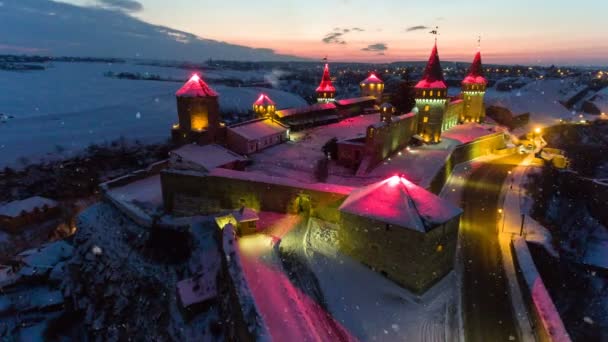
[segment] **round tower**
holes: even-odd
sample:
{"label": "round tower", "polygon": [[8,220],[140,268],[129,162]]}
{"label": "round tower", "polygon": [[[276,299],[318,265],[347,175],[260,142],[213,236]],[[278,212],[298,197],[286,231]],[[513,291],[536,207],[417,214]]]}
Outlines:
{"label": "round tower", "polygon": [[384,102],[380,107],[380,120],[383,122],[387,123],[391,123],[392,121],[392,117],[396,111],[395,107],[391,104],[387,102]]}
{"label": "round tower", "polygon": [[479,51],[476,54],[472,64],[467,75],[462,82],[462,86],[461,87],[464,106],[461,118],[459,120],[462,122],[483,122],[485,115],[485,111],[484,98],[487,85],[487,81],[483,74],[481,55]]}
{"label": "round tower", "polygon": [[256,114],[256,116],[260,118],[269,117],[273,117],[276,109],[276,105],[267,95],[262,93],[258,98],[253,104],[253,110]]}
{"label": "round tower", "polygon": [[317,102],[320,103],[327,103],[335,101],[335,96],[336,90],[331,80],[329,70],[327,62],[324,67],[324,70],[321,82],[320,83],[316,90]]}
{"label": "round tower", "polygon": [[448,100],[447,93],[447,85],[444,79],[437,48],[436,42],[424,71],[422,80],[417,83],[415,87],[415,93],[416,109],[418,118],[417,123],[417,133],[426,143],[439,143],[441,139],[441,135],[446,108]]}
{"label": "round tower", "polygon": [[384,87],[384,82],[373,73],[360,83],[361,97],[374,96],[378,104],[382,103],[382,98]]}
{"label": "round tower", "polygon": [[172,135],[173,139],[180,142],[214,143],[219,136],[220,122],[218,94],[210,87],[206,84],[198,74],[194,74],[176,93],[177,108],[178,116],[178,124],[173,125]]}

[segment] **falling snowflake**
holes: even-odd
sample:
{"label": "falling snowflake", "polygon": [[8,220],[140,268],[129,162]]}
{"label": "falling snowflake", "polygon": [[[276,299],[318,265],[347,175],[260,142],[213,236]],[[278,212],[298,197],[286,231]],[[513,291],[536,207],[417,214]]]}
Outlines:
{"label": "falling snowflake", "polygon": [[399,325],[395,324],[392,324],[391,327],[393,330],[393,331],[398,332],[400,328],[399,329]]}
{"label": "falling snowflake", "polygon": [[583,319],[584,322],[591,325],[595,323],[594,322],[590,317],[586,316]]}
{"label": "falling snowflake", "polygon": [[101,255],[103,253],[102,249],[98,246],[93,246],[92,251],[93,254],[97,256]]}
{"label": "falling snowflake", "polygon": [[141,117],[141,113],[139,112],[137,112],[135,116],[136,116],[137,119],[140,119]]}

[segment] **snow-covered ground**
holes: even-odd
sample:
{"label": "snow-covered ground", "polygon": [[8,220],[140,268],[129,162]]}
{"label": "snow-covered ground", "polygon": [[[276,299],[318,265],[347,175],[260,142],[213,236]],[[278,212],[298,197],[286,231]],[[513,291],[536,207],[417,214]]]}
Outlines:
{"label": "snow-covered ground", "polygon": [[[91,144],[115,140],[121,137],[148,142],[161,142],[169,138],[171,125],[177,121],[176,105],[174,93],[182,84],[175,82],[150,81],[117,79],[102,76],[106,71],[147,73],[179,79],[187,79],[191,72],[180,69],[138,65],[130,63],[121,64],[85,63],[52,63],[47,70],[32,72],[14,72],[0,71],[0,112],[14,117],[0,124],[0,167],[14,164],[21,158],[32,160],[44,157],[49,158],[76,153]],[[215,70],[208,73],[209,84],[220,94],[220,105],[223,112],[243,112],[248,110],[261,92],[268,94],[279,107],[301,106],[307,104],[301,97],[278,90],[263,88],[237,88],[213,84],[213,80],[224,78],[237,78],[247,80],[263,80],[265,75],[272,71],[247,72],[228,70]],[[207,78],[207,73],[202,73],[203,77]]]}
{"label": "snow-covered ground", "polygon": [[[515,115],[526,113],[531,113],[529,126],[533,127],[540,126],[548,126],[557,124],[560,119],[577,121],[581,119],[579,116],[581,113],[567,109],[559,102],[566,95],[579,87],[579,84],[573,79],[545,79],[541,80],[536,80],[519,89],[515,89],[509,92],[501,92],[492,87],[486,91],[485,102],[486,106],[499,106],[507,108]],[[597,118],[597,116],[591,115],[583,115],[584,119],[591,120]]]}

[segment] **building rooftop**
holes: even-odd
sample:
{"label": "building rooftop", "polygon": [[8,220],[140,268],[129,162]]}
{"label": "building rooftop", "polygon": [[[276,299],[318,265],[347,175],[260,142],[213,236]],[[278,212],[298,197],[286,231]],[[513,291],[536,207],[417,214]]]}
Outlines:
{"label": "building rooftop", "polygon": [[317,87],[316,91],[319,92],[335,92],[335,88],[333,85],[330,77],[328,64],[326,63],[324,67],[324,70],[321,82],[319,86]]}
{"label": "building rooftop", "polygon": [[185,308],[208,301],[216,297],[218,293],[216,277],[220,267],[220,258],[218,252],[209,250],[203,253],[200,258],[199,272],[194,277],[182,280],[177,283],[177,290],[180,301]]}
{"label": "building rooftop", "polygon": [[478,51],[475,56],[474,60],[469,70],[469,72],[465,78],[462,83],[465,84],[487,84],[487,81],[483,75],[483,70],[481,60],[481,53]]}
{"label": "building rooftop", "polygon": [[340,106],[346,106],[354,104],[366,102],[370,101],[374,101],[377,99],[373,96],[367,96],[365,97],[361,97],[353,98],[338,100],[335,102]]}
{"label": "building rooftop", "polygon": [[365,84],[382,84],[383,82],[382,80],[373,73],[372,74],[360,83]]}
{"label": "building rooftop", "polygon": [[206,84],[198,74],[194,74],[176,93],[176,97],[217,97],[218,93],[214,91],[211,87]]}
{"label": "building rooftop", "polygon": [[235,125],[227,129],[249,140],[254,140],[281,133],[285,133],[288,129],[288,128],[281,124],[271,119],[268,118],[264,119],[259,119],[246,122]]}
{"label": "building rooftop", "polygon": [[14,201],[3,204],[0,204],[0,216],[2,216],[14,218],[20,216],[22,212],[28,213],[33,212],[36,208],[42,210],[44,207],[51,208],[57,207],[58,203],[56,201],[46,198],[38,196],[34,196],[21,200]]}
{"label": "building rooftop", "polygon": [[417,83],[416,88],[429,88],[433,89],[440,88],[447,88],[447,86],[444,79],[443,72],[440,62],[436,43],[435,43],[427,64],[423,74],[422,80]]}
{"label": "building rooftop", "polygon": [[254,103],[254,105],[263,106],[271,105],[275,105],[275,102],[271,100],[268,96],[268,95],[262,93]]}
{"label": "building rooftop", "polygon": [[462,213],[461,209],[401,176],[394,176],[385,180],[354,190],[341,206],[340,211],[369,218],[421,232],[426,232],[438,225],[446,222]]}
{"label": "building rooftop", "polygon": [[246,158],[218,145],[213,144],[200,146],[195,144],[188,144],[170,152],[170,154],[176,155],[180,157],[184,160],[195,164],[209,170],[228,164],[235,161],[245,161]]}
{"label": "building rooftop", "polygon": [[308,106],[300,107],[284,109],[276,111],[276,115],[281,118],[312,112],[327,110],[332,110],[336,109],[336,105],[333,103],[320,103],[311,105]]}

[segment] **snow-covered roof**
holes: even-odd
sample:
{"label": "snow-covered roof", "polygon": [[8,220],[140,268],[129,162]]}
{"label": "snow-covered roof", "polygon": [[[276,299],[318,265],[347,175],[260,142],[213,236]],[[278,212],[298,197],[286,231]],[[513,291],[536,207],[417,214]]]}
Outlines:
{"label": "snow-covered roof", "polygon": [[481,60],[481,53],[478,51],[475,56],[474,60],[470,67],[469,72],[462,82],[464,84],[483,84],[483,85],[487,84],[487,81],[483,75],[483,72]]}
{"label": "snow-covered roof", "polygon": [[301,114],[312,112],[327,110],[332,110],[336,109],[336,105],[333,103],[319,103],[303,107],[289,108],[276,111],[277,116],[281,118]]}
{"label": "snow-covered roof", "polygon": [[289,129],[269,118],[265,119],[253,120],[249,122],[241,123],[230,127],[227,129],[249,140],[255,140],[278,134],[283,134]]}
{"label": "snow-covered roof", "polygon": [[275,105],[275,102],[270,99],[267,94],[262,93],[254,103],[254,105],[260,106]]}
{"label": "snow-covered roof", "polygon": [[213,144],[201,146],[194,144],[187,144],[177,149],[170,152],[170,153],[180,157],[185,160],[201,166],[207,170],[211,170],[217,168],[235,161],[244,161],[246,158],[218,145]]}
{"label": "snow-covered roof", "polygon": [[324,67],[324,70],[321,82],[315,91],[320,92],[335,92],[336,89],[333,85],[330,77],[328,64],[326,63]]}
{"label": "snow-covered roof", "polygon": [[376,98],[373,96],[364,96],[366,97],[361,97],[353,98],[338,100],[335,102],[340,106],[346,106],[354,104],[372,101],[375,101]]}
{"label": "snow-covered roof", "polygon": [[369,218],[421,232],[426,232],[438,225],[446,222],[462,213],[461,209],[421,187],[400,176],[394,176],[388,179],[354,190],[341,206],[340,211]]}
{"label": "snow-covered roof", "polygon": [[177,290],[180,301],[184,307],[187,307],[201,303],[216,297],[218,292],[216,279],[220,264],[219,254],[214,249],[203,253],[200,258],[201,264],[201,268],[200,273],[191,278],[182,280],[177,283]]}
{"label": "snow-covered roof", "polygon": [[245,222],[255,221],[259,220],[259,217],[255,210],[250,208],[244,207],[240,209],[233,212],[232,214],[238,223]]}
{"label": "snow-covered roof", "polygon": [[608,87],[606,87],[599,91],[594,95],[590,98],[589,102],[593,103],[601,113],[608,113]]}
{"label": "snow-covered roof", "polygon": [[372,74],[360,83],[363,84],[381,84],[384,82],[373,73]]}
{"label": "snow-covered roof", "polygon": [[176,92],[176,96],[181,97],[216,97],[219,95],[211,87],[206,84],[198,74],[195,74]]}
{"label": "snow-covered roof", "polygon": [[424,71],[422,80],[417,83],[416,88],[429,88],[433,89],[442,88],[448,88],[445,82],[436,44],[435,44],[432,51],[426,67]]}
{"label": "snow-covered roof", "polygon": [[0,216],[12,217],[13,218],[17,217],[23,212],[29,213],[33,211],[37,208],[42,210],[44,207],[53,208],[59,204],[55,201],[47,198],[37,196],[26,198],[26,199],[9,202],[2,205],[0,205]]}

